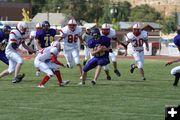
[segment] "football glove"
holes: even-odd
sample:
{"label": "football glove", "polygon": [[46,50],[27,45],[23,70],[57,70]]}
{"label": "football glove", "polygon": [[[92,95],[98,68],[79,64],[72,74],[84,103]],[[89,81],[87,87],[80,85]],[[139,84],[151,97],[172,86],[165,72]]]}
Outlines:
{"label": "football glove", "polygon": [[169,61],[171,62],[168,62],[164,65],[166,66],[170,65],[174,62]]}

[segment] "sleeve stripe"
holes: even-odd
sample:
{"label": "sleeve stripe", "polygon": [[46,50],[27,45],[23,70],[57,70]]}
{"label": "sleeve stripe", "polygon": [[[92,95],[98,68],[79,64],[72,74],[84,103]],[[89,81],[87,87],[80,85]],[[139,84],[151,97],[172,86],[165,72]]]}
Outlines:
{"label": "sleeve stripe", "polygon": [[16,42],[16,39],[10,39],[10,41],[15,42]]}
{"label": "sleeve stripe", "polygon": [[10,32],[10,34],[12,34],[16,36],[16,35],[14,32]]}

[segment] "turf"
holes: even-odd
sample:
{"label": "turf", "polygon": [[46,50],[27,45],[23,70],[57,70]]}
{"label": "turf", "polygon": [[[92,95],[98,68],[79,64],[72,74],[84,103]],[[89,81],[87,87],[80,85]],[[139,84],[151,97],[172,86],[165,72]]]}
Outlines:
{"label": "turf", "polygon": [[[11,83],[12,76],[5,77],[0,79],[0,120],[163,120],[165,115],[165,105],[176,105],[180,104],[180,87],[173,87],[172,85],[174,80],[174,76],[170,75],[170,70],[179,64],[175,64],[164,68],[165,60],[161,61],[155,60],[146,60],[144,66],[146,81],[142,81],[137,70],[132,74],[129,72],[130,66],[133,62],[133,60],[122,60],[118,60],[118,67],[120,68],[122,76],[118,77],[113,73],[112,64],[110,66],[111,71],[110,72],[112,78],[111,82],[105,79],[105,74],[102,70],[99,80],[95,86],[91,85],[90,81],[93,77],[94,73],[94,70],[90,71],[88,75],[89,80],[87,80],[85,86],[78,86],[79,78],[78,72],[76,68],[70,69],[62,69],[61,71],[63,79],[67,80],[71,80],[71,82],[68,86],[64,87],[58,87],[56,78],[54,77],[46,83],[46,88],[43,89],[37,88],[37,85],[43,77],[42,72],[40,77],[35,77],[35,69],[33,66],[33,61],[31,60],[25,61],[22,70],[26,75],[25,79],[21,83],[15,84]],[[7,67],[1,63],[1,71]]]}

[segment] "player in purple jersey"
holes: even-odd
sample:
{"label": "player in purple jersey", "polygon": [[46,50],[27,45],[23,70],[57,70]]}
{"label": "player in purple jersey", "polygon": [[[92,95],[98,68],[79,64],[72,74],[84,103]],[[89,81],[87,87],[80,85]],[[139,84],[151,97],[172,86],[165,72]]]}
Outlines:
{"label": "player in purple jersey", "polygon": [[0,30],[0,60],[6,64],[7,66],[9,64],[8,60],[5,54],[5,49],[7,45],[9,37],[9,34],[11,30],[11,27],[7,25],[5,25],[2,30],[1,32]]}
{"label": "player in purple jersey", "polygon": [[50,27],[50,23],[47,21],[43,21],[42,24],[43,29],[36,32],[36,39],[38,50],[42,50],[40,49],[50,46],[51,42],[55,41],[54,40],[54,38],[56,34],[56,30],[55,29],[51,29]]}
{"label": "player in purple jersey", "polygon": [[95,85],[98,78],[100,74],[101,68],[101,67],[106,65],[110,63],[109,59],[109,55],[110,39],[108,37],[102,36],[101,37],[100,32],[98,28],[92,28],[91,31],[91,35],[94,37],[88,41],[88,47],[91,49],[91,53],[94,57],[84,66],[83,71],[82,80],[82,84],[85,84],[85,82],[87,74],[88,71],[96,67],[97,67],[96,72],[94,78],[91,82],[94,86]]}
{"label": "player in purple jersey", "polygon": [[[178,82],[180,78],[180,66],[178,66],[174,67],[171,71],[171,74],[175,76],[175,80],[174,81],[173,86],[177,86]],[[180,52],[180,28],[177,32],[178,36],[177,34],[174,38],[174,43],[177,47]],[[180,57],[179,59],[167,62],[165,65],[165,66],[170,65],[177,62],[180,62]]]}

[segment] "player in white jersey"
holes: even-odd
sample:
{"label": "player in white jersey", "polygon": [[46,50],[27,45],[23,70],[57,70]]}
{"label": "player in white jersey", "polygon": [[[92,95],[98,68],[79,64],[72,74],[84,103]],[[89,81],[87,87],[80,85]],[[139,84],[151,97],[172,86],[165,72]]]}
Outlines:
{"label": "player in white jersey", "polygon": [[82,68],[80,62],[79,48],[78,39],[80,40],[80,43],[82,43],[82,28],[79,27],[74,19],[70,19],[68,22],[67,26],[66,26],[60,30],[60,41],[63,40],[64,44],[64,55],[66,59],[68,67],[72,68],[75,61],[76,66],[79,68],[80,76],[82,76]]}
{"label": "player in white jersey", "polygon": [[88,40],[92,38],[91,33],[91,29],[92,28],[88,27],[87,26],[86,31],[82,36],[84,47],[84,56],[85,54],[83,64],[84,66],[88,60],[88,59],[92,58],[91,52],[89,47],[87,46]]}
{"label": "player in white jersey", "polygon": [[[174,81],[173,86],[177,86],[180,78],[180,66],[178,66],[174,67],[171,71],[171,74],[175,76],[175,80]],[[180,52],[180,29],[177,30],[177,35],[175,36],[173,41],[174,43],[177,47]],[[170,61],[165,64],[166,66],[169,65],[174,64],[172,63],[180,62],[180,59],[175,59],[177,60]]]}
{"label": "player in white jersey", "polygon": [[21,43],[23,47],[28,50],[28,51],[33,53],[34,51],[29,48],[25,43],[26,38],[27,40],[28,35],[26,34],[28,27],[26,23],[24,22],[19,22],[17,25],[16,29],[11,30],[9,37],[8,45],[6,46],[5,53],[7,57],[9,60],[9,65],[8,69],[3,72],[7,74],[5,74],[2,76],[0,76],[1,77],[5,76],[12,73],[13,72],[15,72],[14,77],[15,78],[11,81],[14,83],[17,83],[21,81],[24,78],[25,74],[19,74],[19,73],[21,69],[22,63],[23,65],[23,60],[19,53],[18,52],[19,49],[18,48]]}
{"label": "player in white jersey", "polygon": [[[144,49],[143,45],[145,42],[146,48],[146,50],[149,51],[148,38],[148,34],[145,30],[141,31],[141,27],[139,23],[137,23],[133,25],[133,31],[126,34],[125,39],[127,43],[127,46],[130,42],[132,46],[132,54],[136,63],[137,64],[132,64],[131,67],[130,72],[133,73],[135,68],[138,68],[140,72],[140,74],[142,78],[142,80],[146,80],[146,78],[144,76],[143,63],[144,65]],[[125,55],[127,55],[127,48],[126,51]]]}
{"label": "player in white jersey", "polygon": [[[106,23],[105,22],[102,26],[101,30],[101,34],[102,36],[106,36],[106,37],[110,38],[110,39],[115,41],[118,42],[117,40],[116,31],[110,27],[110,25]],[[117,67],[116,55],[115,54],[112,49],[112,45],[109,53],[109,57],[113,63],[114,71],[114,72],[119,78],[121,75]],[[108,65],[107,65],[103,67],[107,77],[106,76],[107,80],[111,80],[111,78],[109,74],[109,70]]]}
{"label": "player in white jersey", "polygon": [[58,80],[59,87],[60,86],[62,86],[69,83],[69,81],[67,81],[63,82],[61,76],[61,74],[59,68],[60,66],[65,67],[64,65],[57,60],[57,57],[61,49],[60,44],[58,41],[53,41],[55,42],[52,42],[51,46],[41,49],[37,55],[34,61],[34,64],[36,68],[37,68],[41,71],[47,74],[45,76],[39,84],[38,87],[43,88],[46,83],[50,78],[51,77],[55,74]]}
{"label": "player in white jersey", "polygon": [[34,50],[38,50],[36,43],[36,33],[37,31],[42,29],[42,24],[41,23],[37,23],[35,27],[37,29],[32,31],[31,32],[29,38],[30,38],[29,42],[27,44],[30,48]]}

